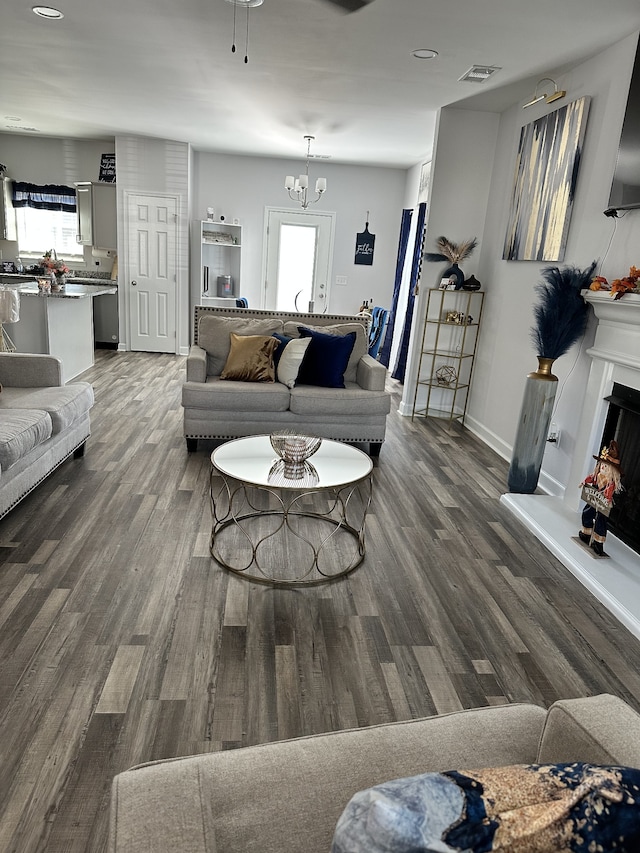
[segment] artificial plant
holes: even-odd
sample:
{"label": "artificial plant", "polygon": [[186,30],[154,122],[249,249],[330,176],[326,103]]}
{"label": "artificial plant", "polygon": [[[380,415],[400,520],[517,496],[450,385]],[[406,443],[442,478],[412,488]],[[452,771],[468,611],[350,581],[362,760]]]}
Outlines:
{"label": "artificial plant", "polygon": [[562,269],[554,266],[546,267],[541,271],[543,280],[535,286],[539,299],[534,308],[535,325],[531,330],[531,336],[537,355],[543,358],[556,359],[568,351],[573,344],[582,336],[586,326],[588,305],[581,295],[581,290],[589,288],[597,262],[593,261],[591,265],[584,271],[570,265]]}

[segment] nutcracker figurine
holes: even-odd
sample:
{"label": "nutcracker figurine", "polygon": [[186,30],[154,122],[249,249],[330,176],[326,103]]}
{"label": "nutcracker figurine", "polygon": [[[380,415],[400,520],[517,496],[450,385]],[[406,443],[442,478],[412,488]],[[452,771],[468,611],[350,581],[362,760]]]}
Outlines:
{"label": "nutcracker figurine", "polygon": [[581,484],[582,490],[582,497],[586,502],[582,514],[582,528],[578,534],[580,540],[593,549],[597,556],[604,556],[604,551],[603,547],[608,529],[608,519],[613,503],[613,496],[622,490],[621,479],[620,456],[617,442],[612,440],[607,447],[603,447],[598,457],[592,457],[598,462],[592,474],[588,475]]}

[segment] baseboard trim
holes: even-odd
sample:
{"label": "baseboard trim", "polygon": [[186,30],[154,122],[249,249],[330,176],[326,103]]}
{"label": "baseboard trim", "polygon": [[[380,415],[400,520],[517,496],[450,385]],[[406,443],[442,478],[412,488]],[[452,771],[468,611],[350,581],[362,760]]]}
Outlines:
{"label": "baseboard trim", "polygon": [[487,445],[503,459],[510,461],[512,453],[512,447],[502,440],[497,435],[471,416],[467,415],[464,422],[465,427]]}

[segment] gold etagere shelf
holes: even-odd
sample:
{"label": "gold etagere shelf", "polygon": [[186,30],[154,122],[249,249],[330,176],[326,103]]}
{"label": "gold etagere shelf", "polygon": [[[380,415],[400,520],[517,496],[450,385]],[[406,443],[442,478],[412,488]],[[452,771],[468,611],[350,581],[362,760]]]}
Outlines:
{"label": "gold etagere shelf", "polygon": [[[416,386],[413,403],[412,420],[415,416],[444,418],[451,424],[456,421],[464,423],[476,352],[484,300],[484,292],[479,290],[471,291],[434,288],[428,291]],[[426,393],[426,401],[419,401]]]}

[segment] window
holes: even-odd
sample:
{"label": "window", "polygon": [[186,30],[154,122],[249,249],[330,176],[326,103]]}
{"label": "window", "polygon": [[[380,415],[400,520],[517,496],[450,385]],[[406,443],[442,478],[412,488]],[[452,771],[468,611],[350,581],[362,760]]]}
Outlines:
{"label": "window", "polygon": [[16,214],[19,253],[21,257],[37,258],[52,249],[67,261],[83,262],[83,250],[76,240],[77,227],[76,216],[76,196],[74,188],[57,185],[48,185],[40,186],[23,182],[13,182],[13,202]]}
{"label": "window", "polygon": [[47,251],[54,248],[57,254],[67,261],[74,260],[83,261],[83,249],[76,241],[77,227],[76,214],[62,211],[39,210],[28,207],[16,209],[19,254],[22,258],[29,257],[41,257]]}

